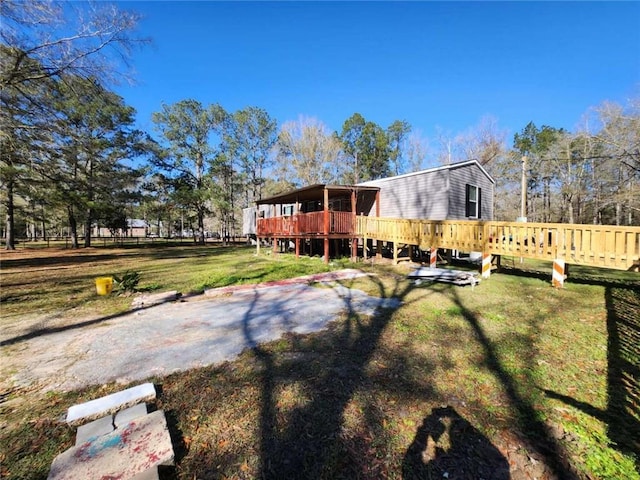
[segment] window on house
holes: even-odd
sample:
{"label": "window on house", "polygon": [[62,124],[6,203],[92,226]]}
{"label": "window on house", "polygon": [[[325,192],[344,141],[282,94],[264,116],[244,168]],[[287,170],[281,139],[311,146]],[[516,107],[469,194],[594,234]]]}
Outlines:
{"label": "window on house", "polygon": [[283,207],[283,216],[289,216],[293,215],[293,205],[288,205]]}
{"label": "window on house", "polygon": [[481,188],[474,185],[467,184],[466,187],[465,216],[469,218],[481,218]]}

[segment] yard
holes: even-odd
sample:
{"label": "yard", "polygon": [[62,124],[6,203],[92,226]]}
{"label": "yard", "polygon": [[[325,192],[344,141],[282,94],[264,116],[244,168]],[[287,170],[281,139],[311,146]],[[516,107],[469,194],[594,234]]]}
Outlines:
{"label": "yard", "polygon": [[[400,298],[402,307],[362,318],[347,311],[324,332],[289,336],[244,352],[237,360],[152,380],[160,392],[157,407],[166,412],[176,453],[176,467],[161,473],[166,478],[512,478],[637,478],[640,440],[640,279],[638,275],[574,267],[564,289],[554,290],[539,264],[502,261],[506,270],[473,288],[439,284],[415,286],[405,278],[409,266],[358,264],[354,266],[376,275],[342,283],[376,296]],[[133,270],[141,274],[140,288],[149,291],[179,290],[187,297],[211,287],[273,280],[353,266],[343,261],[326,266],[319,258],[296,260],[288,255],[255,257],[255,250],[241,247],[149,246],[142,248],[65,250],[43,249],[1,253],[2,271],[0,349],[4,359],[16,353],[23,341],[64,327],[100,328],[91,321],[125,312],[132,299],[126,296],[97,297],[93,285],[94,277]],[[114,384],[96,386],[73,392],[41,391],[35,386],[10,385],[10,370],[0,376],[0,477],[10,479],[45,479],[53,457],[73,444],[74,431],[60,420],[70,405],[125,388]]]}

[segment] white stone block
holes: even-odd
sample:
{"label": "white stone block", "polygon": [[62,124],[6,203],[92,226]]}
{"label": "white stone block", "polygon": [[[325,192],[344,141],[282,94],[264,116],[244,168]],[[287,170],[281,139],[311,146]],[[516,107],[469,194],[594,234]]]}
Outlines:
{"label": "white stone block", "polygon": [[142,403],[118,412],[115,415],[114,420],[114,424],[116,428],[123,426],[134,420],[147,414],[147,407],[145,403]]}
{"label": "white stone block", "polygon": [[157,467],[154,467],[131,478],[130,480],[159,480],[159,476],[158,469]]}
{"label": "white stone block", "polygon": [[115,429],[112,415],[108,415],[81,426],[78,428],[76,436],[76,446],[93,440],[103,435],[110,433]]}
{"label": "white stone block", "polygon": [[74,405],[68,409],[66,420],[70,425],[75,425],[113,413],[124,408],[145,402],[154,400],[156,396],[155,386],[151,383],[146,383],[103,397],[82,404]]}
{"label": "white stone block", "polygon": [[128,424],[96,439],[71,448],[55,457],[47,480],[79,480],[109,478],[130,479],[160,465],[172,465],[174,461],[174,454],[164,412],[160,410],[134,420]]}

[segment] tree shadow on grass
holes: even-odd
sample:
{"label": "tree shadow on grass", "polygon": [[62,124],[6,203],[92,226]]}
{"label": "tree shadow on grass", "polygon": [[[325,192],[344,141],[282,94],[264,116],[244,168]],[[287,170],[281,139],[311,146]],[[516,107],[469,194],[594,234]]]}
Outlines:
{"label": "tree shadow on grass", "polygon": [[[523,386],[510,374],[501,362],[497,347],[490,339],[483,329],[478,315],[465,306],[456,290],[454,288],[451,292],[451,297],[460,309],[460,313],[472,329],[475,337],[482,347],[484,365],[500,383],[518,420],[518,429],[529,450],[541,459],[553,478],[570,479],[578,478],[576,474],[570,467],[565,460],[568,456],[563,448],[554,437],[553,433],[539,415],[531,401],[522,393],[522,389],[533,386],[534,382],[530,380]],[[521,352],[531,364],[535,351]],[[530,344],[533,345],[537,329],[536,325],[532,325]]]}
{"label": "tree shadow on grass", "polygon": [[608,398],[607,409],[603,410],[580,400],[549,390],[545,390],[546,395],[572,406],[606,423],[608,427],[608,435],[614,447],[624,454],[630,454],[635,457],[636,469],[640,472],[640,289],[608,286],[605,291],[605,299],[607,311],[607,325],[608,339],[607,352],[608,374],[607,378]]}
{"label": "tree shadow on grass", "polygon": [[[296,338],[292,350],[302,352],[302,357],[293,362],[282,362],[280,357],[266,346],[257,345],[250,332],[251,308],[245,317],[247,342],[256,344],[253,350],[259,365],[261,386],[259,423],[260,453],[259,477],[264,479],[297,478],[382,478],[394,473],[394,460],[385,457],[393,440],[383,426],[384,415],[371,397],[361,398],[373,391],[416,399],[425,402],[442,400],[434,379],[422,385],[400,375],[400,380],[377,382],[368,374],[368,365],[385,346],[380,344],[380,340],[394,313],[391,309],[378,309],[372,317],[366,319],[351,308],[350,298],[342,298],[347,312],[347,320],[339,323],[332,335],[316,336],[317,344],[305,338]],[[402,468],[406,478],[428,478],[427,472],[440,470],[445,467],[461,474],[454,478],[478,478],[485,470],[493,475],[486,478],[509,478],[509,463],[492,444],[451,408],[433,411],[416,434],[413,445],[408,448]],[[557,478],[576,478],[562,460],[564,453],[538,416],[534,408],[519,392],[516,382],[501,364],[494,346],[485,334],[475,314],[465,307],[453,286],[431,285],[430,291],[449,292],[483,348],[485,364],[501,384],[517,417],[521,420],[520,429],[530,451],[544,463],[549,473]],[[453,448],[450,454],[442,452],[431,466],[421,465],[416,456],[425,435],[436,435],[438,419],[446,417]],[[304,384],[305,402],[284,413],[279,406],[279,386],[295,382]],[[408,282],[398,282],[391,292],[379,283],[379,297],[395,298],[404,301],[414,286]],[[360,425],[345,430],[355,397],[360,398]],[[415,360],[404,358],[402,353],[394,352],[386,358],[402,374],[404,362]],[[427,379],[433,374],[434,365],[425,360],[419,369]],[[468,441],[478,442],[477,448],[469,450]],[[318,355],[309,355],[310,349]]]}
{"label": "tree shadow on grass", "polygon": [[[270,479],[319,478],[335,478],[338,471],[341,478],[359,478],[368,468],[370,478],[372,466],[364,463],[371,461],[363,455],[367,443],[380,433],[381,422],[375,408],[367,408],[363,413],[366,425],[360,439],[345,439],[342,434],[345,409],[357,391],[366,386],[365,368],[377,347],[379,338],[391,318],[393,309],[378,308],[373,316],[368,318],[358,313],[347,290],[338,301],[343,301],[346,319],[331,336],[317,337],[317,341],[299,338],[294,339],[294,351],[304,352],[301,358],[283,362],[269,349],[256,345],[253,350],[261,366],[260,449],[260,478]],[[277,387],[294,381],[302,384],[309,401],[294,408],[285,417],[278,409]],[[399,283],[389,295],[382,284],[378,284],[380,297],[403,300],[413,287],[408,281],[402,287]],[[250,308],[245,317],[247,343],[256,343],[249,328],[252,313]]]}

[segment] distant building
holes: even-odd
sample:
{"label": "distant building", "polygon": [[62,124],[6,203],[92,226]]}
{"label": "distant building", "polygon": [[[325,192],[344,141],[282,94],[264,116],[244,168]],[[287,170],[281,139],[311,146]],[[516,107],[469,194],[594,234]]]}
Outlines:
{"label": "distant building", "polygon": [[97,237],[104,237],[109,238],[113,236],[122,237],[122,236],[131,237],[143,237],[147,235],[150,226],[147,221],[140,219],[127,219],[127,227],[126,232],[119,228],[112,236],[112,231],[108,228],[95,226],[93,235]]}

